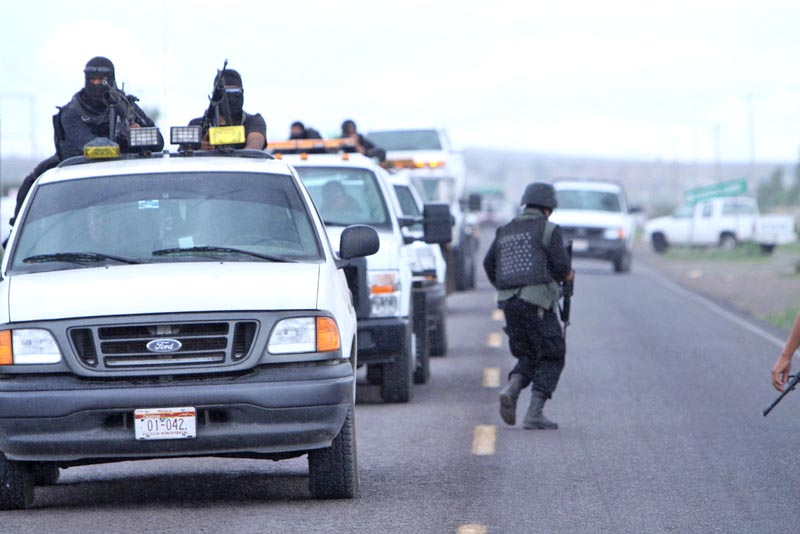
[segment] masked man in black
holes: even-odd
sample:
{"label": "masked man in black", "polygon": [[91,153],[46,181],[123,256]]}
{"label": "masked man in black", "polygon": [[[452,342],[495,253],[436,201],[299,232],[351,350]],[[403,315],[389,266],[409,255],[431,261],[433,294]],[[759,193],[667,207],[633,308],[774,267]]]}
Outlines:
{"label": "masked man in black", "polygon": [[[260,113],[250,114],[243,110],[243,88],[241,75],[234,69],[225,69],[223,81],[233,124],[227,126],[243,125],[245,129],[245,143],[229,145],[233,148],[241,149],[242,148],[262,150],[267,147],[266,130],[266,123]],[[215,148],[209,143],[207,131],[201,142],[201,149],[208,150]],[[203,116],[190,120],[189,125],[203,125]],[[224,117],[220,116],[220,120],[224,122]],[[226,126],[225,123],[219,126]]]}
{"label": "masked man in black", "polygon": [[[54,135],[56,154],[40,163],[24,180],[18,192],[13,224],[23,201],[34,181],[38,176],[69,157],[82,155],[84,146],[95,138],[102,137],[109,138],[119,144],[121,153],[129,151],[127,140],[124,136],[124,129],[119,127],[119,121],[123,120],[117,113],[113,133],[110,128],[111,106],[108,96],[111,89],[116,89],[114,65],[108,58],[98,56],[89,60],[84,69],[85,81],[84,88],[75,94],[67,105],[59,108],[59,112],[53,117]],[[129,128],[154,127],[154,123],[136,104],[131,103],[137,120],[128,125]],[[164,141],[159,132],[159,146],[153,149],[159,151],[163,149]]]}
{"label": "masked man in black", "polygon": [[503,421],[512,426],[516,423],[516,405],[521,390],[533,383],[531,401],[523,423],[525,429],[555,429],[559,426],[545,417],[542,411],[545,403],[553,394],[564,366],[566,349],[563,331],[556,314],[561,291],[560,284],[575,277],[564,244],[560,227],[546,220],[557,205],[555,190],[549,183],[533,183],[527,187],[522,197],[523,211],[509,223],[497,229],[495,237],[484,260],[484,268],[491,283],[498,291],[498,307],[504,311],[511,353],[518,361],[509,375],[509,382],[500,394],[500,414]]}

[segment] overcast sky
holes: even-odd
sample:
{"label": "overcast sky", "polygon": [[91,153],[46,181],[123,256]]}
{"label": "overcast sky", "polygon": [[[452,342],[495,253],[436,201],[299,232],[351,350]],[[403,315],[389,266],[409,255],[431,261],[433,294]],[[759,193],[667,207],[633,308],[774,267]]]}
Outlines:
{"label": "overcast sky", "polygon": [[71,2],[31,0],[6,5],[0,23],[0,155],[47,156],[53,152],[51,114],[83,86],[83,66],[93,55],[105,55],[115,63],[117,80],[147,108],[160,110],[159,125],[167,135],[169,125],[185,124],[206,109],[214,75],[225,59],[244,76],[245,111],[262,113],[268,123],[268,140],[285,139],[292,121],[301,120],[327,134],[336,133],[343,118],[353,118],[361,130],[442,125],[460,147],[488,147],[564,154],[692,161],[750,161],[796,161],[800,144],[800,11],[799,1],[672,0],[668,2],[616,1],[557,2],[406,0],[402,2],[314,0],[295,1],[117,0]]}

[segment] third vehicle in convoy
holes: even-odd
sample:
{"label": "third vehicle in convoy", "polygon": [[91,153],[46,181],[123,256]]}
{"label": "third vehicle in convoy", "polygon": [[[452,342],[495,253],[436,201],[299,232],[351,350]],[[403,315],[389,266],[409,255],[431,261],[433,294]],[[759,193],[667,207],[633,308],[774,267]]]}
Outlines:
{"label": "third vehicle in convoy", "polygon": [[473,224],[469,214],[465,212],[463,206],[467,200],[466,169],[462,154],[454,149],[445,130],[436,128],[422,129],[372,130],[366,136],[387,151],[384,166],[392,171],[406,169],[426,202],[445,202],[449,204],[454,223],[451,243],[442,248],[447,265],[447,291],[463,291],[475,288],[476,271],[479,242],[477,224]]}

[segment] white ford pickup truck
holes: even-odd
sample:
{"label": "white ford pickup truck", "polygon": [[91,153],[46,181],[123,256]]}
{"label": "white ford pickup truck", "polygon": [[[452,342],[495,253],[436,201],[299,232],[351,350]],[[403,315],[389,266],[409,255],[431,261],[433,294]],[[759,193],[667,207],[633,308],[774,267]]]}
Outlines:
{"label": "white ford pickup truck", "polygon": [[671,215],[649,220],[645,226],[645,238],[649,241],[656,252],[663,253],[672,245],[705,246],[718,246],[722,248],[730,249],[743,242],[751,242],[759,244],[765,253],[771,253],[775,246],[797,241],[794,218],[789,215],[760,215],[756,199],[744,196],[714,198],[692,204],[685,204],[676,209]]}

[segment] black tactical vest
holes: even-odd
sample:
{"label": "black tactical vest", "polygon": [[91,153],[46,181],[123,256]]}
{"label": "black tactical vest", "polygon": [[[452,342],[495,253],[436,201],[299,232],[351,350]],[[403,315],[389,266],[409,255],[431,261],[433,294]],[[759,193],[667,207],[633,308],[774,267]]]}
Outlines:
{"label": "black tactical vest", "polygon": [[548,221],[544,217],[535,219],[514,220],[498,229],[496,240],[496,283],[494,284],[497,289],[509,289],[532,285],[543,284],[553,281],[547,265],[547,249],[552,231],[546,232]]}

